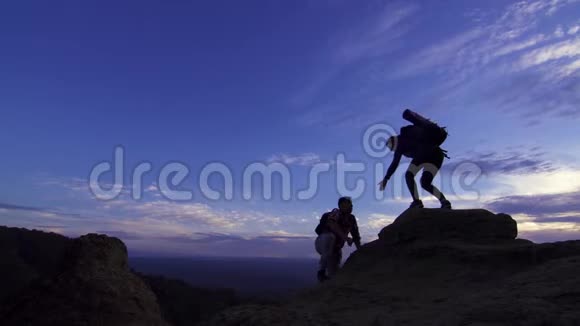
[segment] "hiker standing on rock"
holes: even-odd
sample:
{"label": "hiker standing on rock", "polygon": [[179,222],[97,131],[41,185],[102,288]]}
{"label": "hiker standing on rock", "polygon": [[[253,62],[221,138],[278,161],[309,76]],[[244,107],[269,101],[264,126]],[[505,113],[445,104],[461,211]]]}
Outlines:
{"label": "hiker standing on rock", "polygon": [[445,157],[449,158],[444,150],[440,147],[447,137],[447,133],[444,127],[440,127],[435,123],[408,109],[403,112],[403,118],[414,124],[402,127],[400,131],[400,135],[390,137],[387,142],[387,147],[395,153],[392,161],[383,180],[379,184],[381,191],[385,189],[388,181],[394,173],[398,166],[403,155],[412,159],[412,160],[405,174],[405,178],[407,186],[413,198],[410,208],[424,208],[423,204],[419,197],[417,186],[414,179],[420,170],[424,168],[420,181],[421,187],[434,196],[441,202],[441,208],[451,209],[451,204],[445,197],[441,191],[432,184],[434,178],[440,169]]}
{"label": "hiker standing on rock", "polygon": [[[316,251],[321,255],[319,270],[317,274],[318,281],[322,282],[333,276],[338,270],[340,266],[342,258],[342,248],[346,242],[350,247],[354,243],[358,250],[361,246],[361,240],[355,216],[352,214],[353,206],[352,201],[350,197],[341,197],[338,201],[338,208],[323,214],[318,225],[315,230],[318,236],[315,242]],[[349,237],[349,232],[353,237]]]}

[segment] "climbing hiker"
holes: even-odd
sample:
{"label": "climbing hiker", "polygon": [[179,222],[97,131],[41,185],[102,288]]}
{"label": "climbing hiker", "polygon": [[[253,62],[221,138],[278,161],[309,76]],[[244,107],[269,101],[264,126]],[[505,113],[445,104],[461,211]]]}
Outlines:
{"label": "climbing hiker", "polygon": [[[350,246],[354,243],[358,250],[361,246],[361,240],[355,216],[352,213],[353,207],[351,197],[341,197],[338,201],[338,207],[329,212],[323,214],[315,231],[318,235],[315,242],[316,251],[321,255],[317,277],[320,283],[333,276],[338,270],[340,266],[342,258],[342,249],[346,243]],[[349,232],[353,237],[349,237]]]}
{"label": "climbing hiker", "polygon": [[445,157],[448,158],[447,152],[440,147],[447,137],[447,132],[444,127],[440,127],[435,123],[423,117],[417,113],[408,109],[403,112],[403,118],[413,124],[402,127],[399,135],[390,137],[387,142],[386,146],[392,151],[394,151],[394,156],[385,176],[379,184],[380,190],[384,190],[389,180],[392,176],[397,168],[403,155],[412,159],[412,160],[405,174],[405,178],[407,186],[413,198],[410,208],[424,208],[423,204],[419,197],[417,186],[414,179],[416,175],[423,168],[423,172],[420,181],[421,187],[434,196],[439,200],[442,208],[451,209],[451,204],[440,190],[432,184],[434,178],[440,169]]}

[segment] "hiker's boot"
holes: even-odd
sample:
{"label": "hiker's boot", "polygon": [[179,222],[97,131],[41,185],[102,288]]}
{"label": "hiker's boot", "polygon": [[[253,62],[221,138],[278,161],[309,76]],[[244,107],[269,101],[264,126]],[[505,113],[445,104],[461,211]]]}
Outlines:
{"label": "hiker's boot", "polygon": [[451,203],[447,200],[443,200],[442,202],[441,200],[441,208],[444,209],[452,209]]}
{"label": "hiker's boot", "polygon": [[317,273],[317,278],[320,283],[321,283],[325,281],[329,279],[328,278],[325,270],[319,270]]}
{"label": "hiker's boot", "polygon": [[409,208],[424,208],[424,206],[421,200],[414,200],[411,204]]}

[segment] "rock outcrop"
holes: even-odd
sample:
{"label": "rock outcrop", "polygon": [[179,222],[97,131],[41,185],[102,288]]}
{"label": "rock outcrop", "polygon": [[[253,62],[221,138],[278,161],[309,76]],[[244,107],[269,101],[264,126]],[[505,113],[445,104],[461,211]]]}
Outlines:
{"label": "rock outcrop", "polygon": [[33,230],[28,230],[21,228],[11,228],[0,226],[0,302],[10,298],[16,295],[27,287],[34,281],[40,278],[51,278],[56,276],[62,268],[66,249],[71,240],[61,235]]}
{"label": "rock outcrop", "polygon": [[484,240],[511,240],[517,238],[517,223],[508,214],[494,214],[484,209],[455,210],[451,211],[443,209],[422,209],[414,210],[408,209],[391,224],[382,229],[378,238],[384,243],[398,243],[418,239],[435,241],[457,239],[468,242]]}
{"label": "rock outcrop", "polygon": [[161,316],[160,308],[152,291],[141,279],[130,271],[127,262],[127,251],[125,245],[118,239],[102,235],[90,234],[73,240],[65,254],[62,272],[53,279],[45,279],[35,284],[13,301],[4,311],[1,322],[2,325],[168,325]]}
{"label": "rock outcrop", "polygon": [[191,325],[225,308],[239,303],[239,299],[233,290],[196,288],[182,281],[155,275],[146,275],[130,270],[128,265],[127,248],[119,239],[103,235],[91,234],[74,239],[53,233],[0,226],[0,325],[164,325],[168,323],[175,326]]}
{"label": "rock outcrop", "polygon": [[274,306],[240,306],[224,311],[205,323],[205,325],[441,325],[580,325],[580,273],[580,240],[540,245],[517,237],[517,223],[506,214],[494,214],[485,210],[412,209],[405,212],[391,224],[381,231],[379,240],[367,244],[351,255],[337,276],[332,280],[300,294],[285,304]]}

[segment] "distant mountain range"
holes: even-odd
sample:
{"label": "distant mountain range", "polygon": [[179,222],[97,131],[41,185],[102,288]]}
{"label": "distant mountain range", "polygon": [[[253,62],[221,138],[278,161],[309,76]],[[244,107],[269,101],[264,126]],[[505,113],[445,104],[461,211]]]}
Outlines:
{"label": "distant mountain range", "polygon": [[298,290],[314,286],[316,281],[317,261],[313,259],[252,258],[142,258],[129,258],[129,265],[137,271],[145,274],[162,275],[169,278],[180,279],[195,287],[208,288],[226,288],[233,289],[240,295],[244,297],[265,297],[278,298],[289,295]]}

